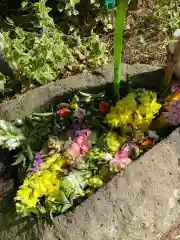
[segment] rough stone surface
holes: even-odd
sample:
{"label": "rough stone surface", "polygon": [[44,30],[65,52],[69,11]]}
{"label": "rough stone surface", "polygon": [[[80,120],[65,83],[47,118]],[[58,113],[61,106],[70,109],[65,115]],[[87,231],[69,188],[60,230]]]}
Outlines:
{"label": "rough stone surface", "polygon": [[[0,191],[5,191],[5,196],[0,199],[0,239],[9,240],[70,240],[156,240],[161,239],[177,221],[180,213],[180,168],[179,164],[180,154],[180,129],[177,129],[166,139],[154,147],[131,166],[126,169],[124,175],[119,174],[103,188],[76,208],[74,212],[54,218],[54,226],[48,223],[39,225],[34,219],[16,219],[13,207],[14,185],[12,179],[3,172],[8,169],[4,164],[3,158],[4,154],[1,155],[0,166]],[[113,76],[113,65],[108,65],[103,71],[105,78],[98,75],[80,75],[58,81],[43,87],[35,89],[13,100],[0,104],[0,117],[9,120],[13,120],[40,110],[44,105],[56,100],[64,94],[79,89],[86,89],[92,87],[99,87],[112,82]],[[123,65],[122,72],[124,81],[127,73],[135,84],[144,87],[159,88],[161,83],[163,71],[146,65]],[[5,161],[9,161],[7,157]],[[150,71],[154,72],[145,73]]]}
{"label": "rough stone surface", "polygon": [[[61,240],[148,240],[158,240],[169,230],[179,217],[180,213],[180,168],[179,164],[180,154],[180,129],[177,129],[166,139],[155,146],[132,165],[126,169],[124,175],[119,174],[103,188],[75,209],[75,211],[64,216],[59,216],[54,219],[54,227],[47,224],[38,228],[35,222],[29,220],[28,226],[21,223],[14,226],[12,220],[9,224],[3,224],[4,228],[0,227],[0,239],[14,239],[18,240],[22,239]],[[20,223],[17,220],[14,224]]]}
{"label": "rough stone surface", "polygon": [[[8,120],[15,120],[18,118],[26,116],[33,113],[33,112],[38,111],[43,107],[48,104],[53,102],[57,102],[60,97],[73,91],[91,88],[100,87],[104,86],[109,83],[112,83],[113,77],[113,64],[107,64],[104,69],[99,69],[103,72],[104,77],[99,74],[95,75],[96,74],[81,74],[73,76],[68,78],[62,79],[48,85],[31,90],[15,99],[0,104],[0,118]],[[140,82],[144,85],[150,85],[147,83],[151,82],[156,83],[152,85],[157,85],[158,78],[161,79],[160,77],[152,77],[149,72],[157,70],[158,68],[153,66],[136,64],[134,65],[122,64],[122,80],[126,80],[128,74],[128,76],[136,78],[134,82]],[[144,77],[143,73],[147,72]]]}

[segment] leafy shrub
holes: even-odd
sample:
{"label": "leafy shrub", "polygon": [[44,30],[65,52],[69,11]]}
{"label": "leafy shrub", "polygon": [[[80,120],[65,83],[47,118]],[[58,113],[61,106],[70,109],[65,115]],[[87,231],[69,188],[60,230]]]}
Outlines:
{"label": "leafy shrub", "polygon": [[161,24],[161,31],[166,32],[164,33],[170,34],[172,35],[176,29],[180,27],[180,5],[177,4],[176,1],[166,0],[158,0],[157,3],[157,5],[155,7],[155,15],[154,15]]}
{"label": "leafy shrub", "polygon": [[[99,36],[92,31],[89,36],[82,38],[78,32],[78,30],[74,30],[71,35],[68,36],[61,31],[54,22],[53,19],[49,14],[51,10],[50,8],[46,6],[46,0],[39,0],[39,1],[28,6],[28,2],[23,3],[24,8],[29,8],[34,11],[39,27],[40,31],[29,31],[15,24],[12,20],[8,19],[8,23],[11,27],[11,31],[3,32],[3,47],[4,45],[3,54],[4,58],[14,71],[17,81],[21,83],[23,88],[28,88],[35,84],[43,85],[48,83],[60,76],[62,77],[74,73],[90,68],[94,68],[107,63],[108,59],[106,47],[104,43],[100,41]],[[64,5],[64,8],[73,13],[72,9],[78,1],[70,1],[72,5]],[[4,77],[3,78],[1,82],[4,83],[5,81]]]}

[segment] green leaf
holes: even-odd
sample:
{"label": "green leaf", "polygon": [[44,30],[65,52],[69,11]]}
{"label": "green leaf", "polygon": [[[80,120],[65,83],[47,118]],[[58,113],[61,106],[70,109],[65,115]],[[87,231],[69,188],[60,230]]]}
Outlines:
{"label": "green leaf", "polygon": [[98,138],[97,133],[98,132],[93,131],[89,137],[88,136],[88,140],[89,140],[91,144],[95,144]]}
{"label": "green leaf", "polygon": [[48,113],[34,113],[31,115],[42,117],[48,117],[53,115],[55,113],[51,112],[46,112]]}
{"label": "green leaf", "polygon": [[79,94],[85,97],[91,97],[92,95],[93,94],[86,93],[79,91],[78,92]]}
{"label": "green leaf", "polygon": [[9,25],[14,26],[15,26],[13,20],[9,19],[11,18],[6,17],[6,21]]}
{"label": "green leaf", "polygon": [[63,206],[61,210],[62,213],[65,213],[68,209],[72,207],[72,204],[67,204],[63,205]]}
{"label": "green leaf", "polygon": [[65,149],[69,148],[71,146],[72,142],[71,140],[67,140],[69,141],[65,141],[64,146]]}
{"label": "green leaf", "polygon": [[31,164],[33,162],[34,158],[33,152],[32,151],[29,145],[28,144],[26,152],[29,160]]}
{"label": "green leaf", "polygon": [[103,139],[101,138],[97,140],[96,145],[98,148],[103,149],[105,147],[105,143]]}
{"label": "green leaf", "polygon": [[19,156],[13,164],[10,165],[14,166],[19,164],[23,161],[26,160],[25,156],[23,155],[25,154],[20,154]]}

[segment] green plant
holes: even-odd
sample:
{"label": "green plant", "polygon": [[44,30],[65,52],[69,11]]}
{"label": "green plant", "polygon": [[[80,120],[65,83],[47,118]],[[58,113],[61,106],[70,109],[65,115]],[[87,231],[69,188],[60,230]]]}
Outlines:
{"label": "green plant", "polygon": [[69,16],[73,15],[77,15],[78,13],[78,12],[75,7],[78,2],[79,4],[80,0],[59,0],[57,3],[57,7],[60,13],[61,12],[66,11],[66,14]]}
{"label": "green plant", "polygon": [[173,1],[169,0],[160,0],[162,1],[157,1],[157,6],[156,4],[154,14],[155,18],[159,21],[161,26],[160,25],[161,31],[162,31],[168,34],[172,35],[176,29],[180,27],[180,14],[179,16],[180,11],[180,7],[177,3],[176,0]]}
{"label": "green plant", "polygon": [[[21,83],[23,87],[29,88],[32,85],[38,84],[43,85],[48,83],[55,79],[58,76],[66,76],[65,68],[74,73],[85,70],[87,67],[91,69],[102,65],[108,61],[106,48],[104,43],[100,41],[99,37],[94,33],[92,31],[90,36],[82,39],[78,33],[78,31],[74,31],[72,35],[67,38],[62,32],[54,23],[53,19],[49,16],[50,8],[46,6],[46,0],[41,0],[31,6],[34,10],[40,27],[41,27],[41,32],[28,32],[21,27],[17,27],[12,20],[8,19],[8,22],[13,28],[7,32],[3,32],[4,44],[3,54],[4,58],[12,67],[16,76],[16,80]],[[26,6],[27,3],[23,5]]]}

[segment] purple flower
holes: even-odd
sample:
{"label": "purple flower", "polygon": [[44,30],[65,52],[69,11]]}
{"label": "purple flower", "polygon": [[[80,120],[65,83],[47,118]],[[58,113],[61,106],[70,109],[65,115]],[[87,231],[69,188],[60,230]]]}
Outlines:
{"label": "purple flower", "polygon": [[79,124],[72,124],[72,137],[74,138],[76,136],[76,132],[80,130],[81,129],[81,125]]}
{"label": "purple flower", "polygon": [[173,93],[178,92],[180,92],[180,84],[174,84],[171,89],[172,94]]}
{"label": "purple flower", "polygon": [[42,158],[42,154],[39,152],[38,151],[35,155],[34,167],[32,171],[32,174],[34,174],[37,170],[38,172],[43,161]]}
{"label": "purple flower", "polygon": [[55,44],[53,44],[53,47],[56,48],[58,46]]}
{"label": "purple flower", "polygon": [[48,31],[48,35],[52,35],[53,33],[50,31]]}
{"label": "purple flower", "polygon": [[166,108],[167,112],[163,112],[163,114],[166,118],[169,123],[175,126],[179,125],[180,123],[180,100],[176,100],[178,101],[172,101],[168,107]]}

